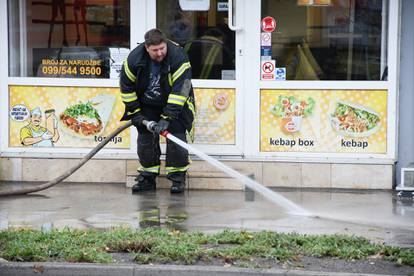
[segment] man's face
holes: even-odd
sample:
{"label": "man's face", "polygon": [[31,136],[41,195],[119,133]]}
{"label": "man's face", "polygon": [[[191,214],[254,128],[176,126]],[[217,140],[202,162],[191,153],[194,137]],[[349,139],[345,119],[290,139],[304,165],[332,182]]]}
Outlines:
{"label": "man's face", "polygon": [[31,118],[31,123],[35,126],[39,126],[41,122],[41,115],[32,115]]}
{"label": "man's face", "polygon": [[157,45],[154,45],[146,46],[146,49],[152,60],[159,62],[163,61],[167,53],[167,44],[164,42],[161,43]]}

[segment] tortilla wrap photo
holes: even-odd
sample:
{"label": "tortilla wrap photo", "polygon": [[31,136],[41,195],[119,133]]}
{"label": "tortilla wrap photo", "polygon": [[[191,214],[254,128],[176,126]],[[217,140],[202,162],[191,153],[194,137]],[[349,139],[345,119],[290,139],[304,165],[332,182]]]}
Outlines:
{"label": "tortilla wrap photo", "polygon": [[373,134],[379,130],[381,124],[380,115],[373,110],[361,105],[356,104],[343,101],[338,101],[335,108],[334,112],[330,116],[330,123],[333,129],[338,133],[345,136],[360,137],[367,137]]}
{"label": "tortilla wrap photo", "polygon": [[115,101],[115,95],[105,95],[101,94],[88,101],[75,104],[67,107],[59,116],[62,128],[64,131],[80,138],[86,138],[93,137],[102,133],[103,132],[108,121]]}

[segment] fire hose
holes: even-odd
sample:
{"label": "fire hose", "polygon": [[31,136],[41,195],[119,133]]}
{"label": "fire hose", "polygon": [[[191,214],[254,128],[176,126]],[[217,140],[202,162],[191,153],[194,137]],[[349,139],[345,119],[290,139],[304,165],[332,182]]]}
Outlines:
{"label": "fire hose", "polygon": [[[63,174],[55,178],[50,181],[36,186],[20,188],[21,189],[0,190],[0,196],[11,196],[22,195],[41,191],[49,188],[61,182],[67,178],[79,169],[95,155],[110,141],[116,136],[123,131],[131,126],[133,122],[129,121],[121,126],[111,133],[102,141],[74,166],[68,170]],[[153,121],[148,121],[144,120],[143,123],[149,131],[153,132],[154,127],[157,123]],[[167,131],[160,135],[167,136]]]}

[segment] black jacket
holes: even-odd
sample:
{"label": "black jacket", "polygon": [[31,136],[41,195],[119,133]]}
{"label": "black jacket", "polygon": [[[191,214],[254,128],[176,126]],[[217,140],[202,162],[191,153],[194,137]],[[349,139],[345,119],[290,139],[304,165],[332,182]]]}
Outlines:
{"label": "black jacket", "polygon": [[[192,87],[188,97],[184,97],[180,95],[182,86],[185,79],[191,79],[191,67],[187,56],[182,48],[178,45],[168,40],[167,45],[167,55],[161,63],[160,72],[160,83],[163,101],[161,104],[162,112],[161,117],[171,120],[181,120],[190,134],[193,130],[193,123],[195,116],[194,94]],[[151,59],[146,50],[144,43],[140,43],[130,54],[123,64],[120,79],[120,86],[122,99],[125,105],[125,112],[121,120],[129,120],[136,114],[138,114],[145,105],[142,100],[149,83],[151,66],[150,65]]]}

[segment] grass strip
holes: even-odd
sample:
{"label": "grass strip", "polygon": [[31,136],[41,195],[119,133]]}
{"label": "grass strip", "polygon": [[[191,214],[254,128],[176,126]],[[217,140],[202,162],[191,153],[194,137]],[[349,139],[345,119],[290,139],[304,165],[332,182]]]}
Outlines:
{"label": "grass strip", "polygon": [[388,246],[381,244],[375,244],[362,237],[342,235],[305,235],[294,233],[282,233],[267,231],[258,232],[234,231],[226,229],[218,233],[209,235],[199,232],[183,232],[153,227],[140,230],[128,228],[119,228],[103,231],[91,229],[87,230],[79,230],[66,228],[62,230],[53,229],[46,232],[40,230],[26,229],[13,229],[0,231],[0,257],[9,261],[26,262],[42,261],[106,263],[114,263],[113,253],[131,253],[137,263],[143,264],[150,263],[170,263],[193,264],[199,261],[206,262],[218,261],[244,267],[254,265],[252,260],[256,259],[283,262],[297,260],[300,256],[327,257],[333,257],[348,260],[361,260],[372,257],[388,260],[400,265],[414,266],[414,250]]}

